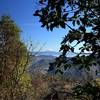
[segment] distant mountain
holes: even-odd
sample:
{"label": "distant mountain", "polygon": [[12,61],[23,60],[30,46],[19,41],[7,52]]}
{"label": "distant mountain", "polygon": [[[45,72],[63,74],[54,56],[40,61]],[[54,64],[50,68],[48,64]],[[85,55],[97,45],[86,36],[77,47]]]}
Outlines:
{"label": "distant mountain", "polygon": [[[50,54],[49,56],[50,53],[46,52],[46,54],[48,54],[48,55],[42,55],[33,56],[32,61],[31,65],[30,63],[30,68],[29,69],[31,73],[32,71],[32,73],[38,70],[39,71],[43,73],[49,73],[47,71],[49,67],[49,63],[54,61],[55,60],[55,56],[51,55]],[[88,77],[87,74],[87,73],[91,73],[89,74],[92,75],[95,79],[96,75],[95,77],[95,72],[96,70],[100,70],[100,65],[99,67],[93,66],[91,67],[91,71],[89,72],[85,72],[85,70],[79,70],[77,66],[73,66],[73,67],[67,70],[66,71],[64,74],[64,75],[66,78],[75,79],[84,79]],[[50,74],[54,74],[55,72],[55,70],[52,70],[54,71]],[[72,61],[69,61],[69,65],[71,62]],[[51,54],[54,54],[52,53]]]}
{"label": "distant mountain", "polygon": [[47,71],[49,67],[49,63],[54,61],[56,57],[51,55],[36,55],[38,56],[33,56],[32,59],[32,63],[30,65],[30,69],[29,67],[30,72],[34,72],[36,70]]}
{"label": "distant mountain", "polygon": [[[41,56],[39,55],[52,56],[58,57],[61,53],[62,52],[50,51],[42,51],[40,52],[32,52],[32,55]],[[69,52],[67,54],[68,57],[72,57],[76,55],[75,53]]]}
{"label": "distant mountain", "polygon": [[41,55],[44,56],[42,55],[49,56],[55,56],[56,57],[60,55],[60,52],[52,51],[42,51],[38,52],[40,51],[38,51],[32,52],[32,55],[41,56]]}

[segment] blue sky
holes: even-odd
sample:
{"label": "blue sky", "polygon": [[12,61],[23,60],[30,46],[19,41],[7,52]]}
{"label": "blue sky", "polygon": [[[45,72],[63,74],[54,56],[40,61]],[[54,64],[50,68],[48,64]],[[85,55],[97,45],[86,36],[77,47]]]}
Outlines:
{"label": "blue sky", "polygon": [[58,51],[60,46],[60,43],[62,39],[67,32],[67,30],[61,29],[54,29],[54,31],[52,32],[48,32],[45,28],[41,28],[41,23],[38,22],[38,18],[34,17],[33,14],[36,8],[37,10],[38,8],[38,6],[35,1],[34,3],[35,0],[0,0],[0,16],[3,15],[7,15],[11,16],[11,17],[17,24],[21,29],[23,32],[21,34],[21,39],[27,44],[32,41],[33,45],[38,48],[35,50],[37,50],[45,44],[43,48],[41,49],[44,51],[49,50]]}

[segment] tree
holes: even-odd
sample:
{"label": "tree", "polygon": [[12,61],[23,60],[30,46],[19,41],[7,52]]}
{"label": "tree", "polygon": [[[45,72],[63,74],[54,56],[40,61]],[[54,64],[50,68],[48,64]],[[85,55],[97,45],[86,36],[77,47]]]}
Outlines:
{"label": "tree", "polygon": [[[75,54],[77,55],[71,59],[73,63],[72,64],[71,66],[77,66],[78,64],[79,69],[85,69],[89,71],[92,65],[96,66],[98,64],[100,67],[100,1],[98,0],[39,0],[39,2],[41,5],[41,9],[35,11],[34,16],[37,16],[41,19],[39,20],[42,24],[41,28],[42,27],[46,27],[47,30],[49,30],[53,31],[54,28],[63,28],[69,30],[69,31],[65,36],[61,43],[60,51],[63,53],[57,58],[56,57],[56,62],[50,64],[50,70],[54,70],[53,69],[52,65],[54,64],[56,68],[57,72],[59,72],[63,75],[62,66],[65,70],[70,67],[68,64],[67,55],[66,55],[68,51],[75,52],[76,52],[75,49],[76,47],[80,50],[79,53]],[[100,97],[100,88],[96,86],[93,86],[93,84],[89,82],[89,84],[85,85],[85,90],[87,85],[87,88],[88,86],[90,90],[86,90],[85,93],[89,94],[87,95],[92,95],[92,100],[98,100]],[[95,91],[96,89],[95,93],[93,92],[94,91],[90,92],[92,88],[96,88]],[[100,72],[97,69],[96,74]],[[82,44],[82,45],[80,48],[79,45]],[[82,90],[81,92],[83,92]]]}
{"label": "tree", "polygon": [[[26,90],[25,89],[27,87],[23,86],[28,83],[28,82],[32,80],[30,79],[28,74],[26,70],[27,67],[29,62],[29,57],[26,46],[24,44],[21,40],[20,38],[20,34],[21,32],[19,28],[13,20],[11,20],[11,18],[7,16],[3,16],[1,17],[0,18],[0,98],[3,100],[22,100],[24,94]],[[23,80],[23,77],[26,77],[26,79],[24,78]],[[24,92],[23,90],[24,89]]]}

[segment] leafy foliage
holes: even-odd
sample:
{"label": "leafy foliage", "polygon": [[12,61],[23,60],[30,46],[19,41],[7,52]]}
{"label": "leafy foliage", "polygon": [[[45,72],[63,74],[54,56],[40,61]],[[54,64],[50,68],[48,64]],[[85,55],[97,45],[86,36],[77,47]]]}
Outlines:
{"label": "leafy foliage", "polygon": [[[52,65],[54,65],[58,71],[59,68],[62,75],[63,73],[61,69],[63,69],[61,68],[68,64],[67,55],[67,53],[68,51],[75,52],[75,48],[77,47],[80,51],[76,56],[72,58],[72,62],[73,62],[71,66],[76,65],[78,65],[80,69],[86,68],[84,69],[90,70],[91,65],[95,64],[93,65],[99,64],[100,66],[100,4],[99,0],[39,0],[40,4],[44,6],[40,7],[42,8],[38,10],[37,9],[34,15],[39,17],[41,19],[39,20],[42,24],[41,28],[42,27],[46,27],[47,30],[51,30],[51,32],[54,28],[58,28],[60,27],[65,29],[69,28],[69,32],[65,36],[62,42],[61,43],[60,51],[62,52],[62,55],[57,58],[55,63],[50,64],[50,69],[54,70],[53,69]],[[82,46],[81,47],[77,46],[79,45],[82,44]],[[93,87],[91,86],[90,88],[92,89]],[[75,44],[73,47],[73,43]],[[99,100],[97,98],[95,100]],[[99,72],[99,70],[96,71]],[[91,92],[90,93],[93,95]],[[69,66],[68,67],[69,69]],[[88,88],[88,85],[87,86]]]}
{"label": "leafy foliage", "polygon": [[99,100],[100,98],[100,88],[97,87],[99,86],[93,86],[92,84],[88,83],[83,86],[79,85],[74,88],[75,95],[79,98],[81,99],[85,97],[83,96],[86,95],[86,98],[85,99],[89,98],[93,100]]}
{"label": "leafy foliage", "polygon": [[[21,96],[23,99],[24,91],[22,90],[25,90],[26,86],[23,86],[27,84],[27,81],[31,81],[32,80],[28,78],[29,77],[28,73],[26,71],[27,65],[28,67],[29,58],[27,50],[23,42],[21,42],[20,37],[20,32],[21,32],[17,25],[16,25],[14,21],[12,21],[10,17],[6,16],[2,16],[1,18],[0,16],[0,99],[5,100],[18,100],[18,99],[20,100]],[[22,78],[26,76],[26,77],[27,77],[26,79],[24,79]]]}

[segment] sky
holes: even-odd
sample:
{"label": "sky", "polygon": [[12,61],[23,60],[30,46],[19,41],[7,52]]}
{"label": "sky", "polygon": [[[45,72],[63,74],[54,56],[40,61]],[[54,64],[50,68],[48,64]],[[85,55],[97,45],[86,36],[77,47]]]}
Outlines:
{"label": "sky", "polygon": [[44,28],[41,28],[41,23],[40,23],[38,18],[33,16],[34,11],[39,8],[39,7],[35,1],[38,1],[36,0],[0,0],[0,16],[4,15],[8,15],[9,16],[15,21],[22,31],[21,36],[21,40],[24,41],[26,45],[29,45],[32,41],[33,46],[35,49],[36,52],[37,50],[41,49],[41,51],[49,51],[47,50],[55,51],[59,51],[60,45],[60,43],[64,36],[68,31],[68,29],[64,30],[66,29],[54,29],[54,31],[52,32],[48,31]]}

